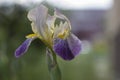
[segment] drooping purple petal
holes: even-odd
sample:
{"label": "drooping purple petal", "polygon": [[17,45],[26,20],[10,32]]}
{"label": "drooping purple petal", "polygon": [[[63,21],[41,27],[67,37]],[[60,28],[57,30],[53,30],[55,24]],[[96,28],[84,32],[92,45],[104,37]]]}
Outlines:
{"label": "drooping purple petal", "polygon": [[78,55],[80,53],[81,49],[82,45],[81,47],[81,42],[79,38],[78,40],[78,37],[73,34],[70,34],[67,39],[68,45],[70,49],[74,56]]}
{"label": "drooping purple petal", "polygon": [[28,49],[30,45],[34,38],[29,38],[25,40],[22,44],[23,45],[21,45],[16,49],[15,54],[16,59],[17,58],[24,54]]}
{"label": "drooping purple petal", "polygon": [[54,45],[53,48],[57,55],[58,55],[65,60],[72,60],[75,56],[79,54],[81,50],[81,42],[75,35],[71,34],[70,34],[66,40],[61,39],[57,39],[54,41]]}
{"label": "drooping purple petal", "polygon": [[55,40],[53,48],[57,55],[58,55],[65,60],[70,60],[74,58],[74,56],[70,49],[68,45],[67,40],[66,40],[59,39]]}

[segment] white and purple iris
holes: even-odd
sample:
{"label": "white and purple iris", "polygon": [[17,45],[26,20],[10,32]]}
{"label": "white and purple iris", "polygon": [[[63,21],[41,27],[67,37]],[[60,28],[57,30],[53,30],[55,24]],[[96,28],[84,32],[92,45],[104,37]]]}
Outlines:
{"label": "white and purple iris", "polygon": [[[17,58],[24,54],[28,49],[31,43],[34,39],[39,38],[46,46],[54,51],[54,53],[58,55],[65,60],[72,60],[75,56],[79,54],[81,50],[81,42],[75,35],[70,32],[71,30],[71,26],[69,21],[68,18],[56,10],[54,11],[54,15],[50,16],[52,15],[48,14],[48,8],[43,5],[41,5],[37,6],[37,7],[33,9],[28,12],[28,18],[32,23],[31,22],[32,29],[34,33],[27,36],[26,37],[27,39],[16,49],[15,54],[15,55]],[[59,20],[59,25],[55,24],[55,22],[58,18]]]}

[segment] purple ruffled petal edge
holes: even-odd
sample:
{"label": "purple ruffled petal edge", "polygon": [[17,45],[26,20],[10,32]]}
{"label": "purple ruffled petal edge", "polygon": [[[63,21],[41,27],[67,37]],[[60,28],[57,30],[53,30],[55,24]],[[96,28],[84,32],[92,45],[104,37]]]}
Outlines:
{"label": "purple ruffled petal edge", "polygon": [[70,50],[69,46],[68,45],[67,40],[57,39],[56,39],[54,43],[53,50],[54,48],[55,53],[65,60],[71,60],[75,57],[74,56]]}
{"label": "purple ruffled petal edge", "polygon": [[68,44],[70,49],[74,56],[76,56],[80,53],[82,46],[82,44],[79,38],[73,34],[70,34],[68,38],[67,39]]}
{"label": "purple ruffled petal edge", "polygon": [[74,59],[74,57],[78,55],[80,53],[81,49],[81,42],[75,35],[71,34],[70,34],[66,40],[61,39],[57,39],[55,40],[53,48],[57,55],[58,55],[65,60],[70,60]]}
{"label": "purple ruffled petal edge", "polygon": [[15,57],[18,58],[24,54],[28,49],[30,45],[34,38],[30,38],[26,39],[16,50],[15,53]]}

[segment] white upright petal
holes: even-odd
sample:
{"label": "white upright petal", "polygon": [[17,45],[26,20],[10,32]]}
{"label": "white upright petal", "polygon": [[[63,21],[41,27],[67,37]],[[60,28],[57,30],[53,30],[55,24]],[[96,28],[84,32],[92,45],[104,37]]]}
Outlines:
{"label": "white upright petal", "polygon": [[71,29],[71,25],[69,19],[64,15],[57,10],[55,10],[54,14],[56,17],[65,21],[64,23],[60,22],[59,27],[55,29],[58,31],[55,31],[55,36],[56,38],[56,34],[58,38],[58,35],[60,39],[61,38],[65,39],[68,35]]}
{"label": "white upright petal", "polygon": [[56,15],[56,17],[57,17],[64,20],[68,22],[69,26],[70,30],[71,29],[71,25],[69,20],[66,16],[61,13],[56,9],[55,10],[54,15]]}
{"label": "white upright petal", "polygon": [[[35,29],[37,29],[32,31],[37,31],[43,38],[45,34],[45,30],[47,29],[46,22],[47,17],[48,13],[48,8],[43,5],[40,5],[38,6],[37,7],[33,9],[28,12],[28,19],[34,23],[34,26],[32,25],[34,29]],[[34,28],[34,27],[35,27],[36,28]]]}
{"label": "white upright petal", "polygon": [[55,16],[48,15],[46,23],[49,27],[54,27],[54,25],[56,18]]}

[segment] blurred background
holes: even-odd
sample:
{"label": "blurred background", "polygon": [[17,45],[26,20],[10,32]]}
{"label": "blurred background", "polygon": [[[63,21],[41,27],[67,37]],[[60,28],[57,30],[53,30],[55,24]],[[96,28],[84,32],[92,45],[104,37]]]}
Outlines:
{"label": "blurred background", "polygon": [[[50,8],[50,12],[52,13],[54,8],[58,8],[65,16],[67,16],[71,23],[72,27],[72,32],[81,39],[82,43],[82,50],[81,54],[71,61],[65,61],[58,57],[58,63],[62,72],[63,80],[120,80],[120,0],[46,0],[45,5]],[[14,53],[15,49],[25,40],[25,36],[30,33],[32,33],[30,22],[27,18],[27,14],[29,10],[40,4],[43,1],[41,0],[0,0],[0,80],[50,80],[49,72],[48,71],[44,44],[38,39],[34,40],[26,54],[19,58],[15,58]]]}

